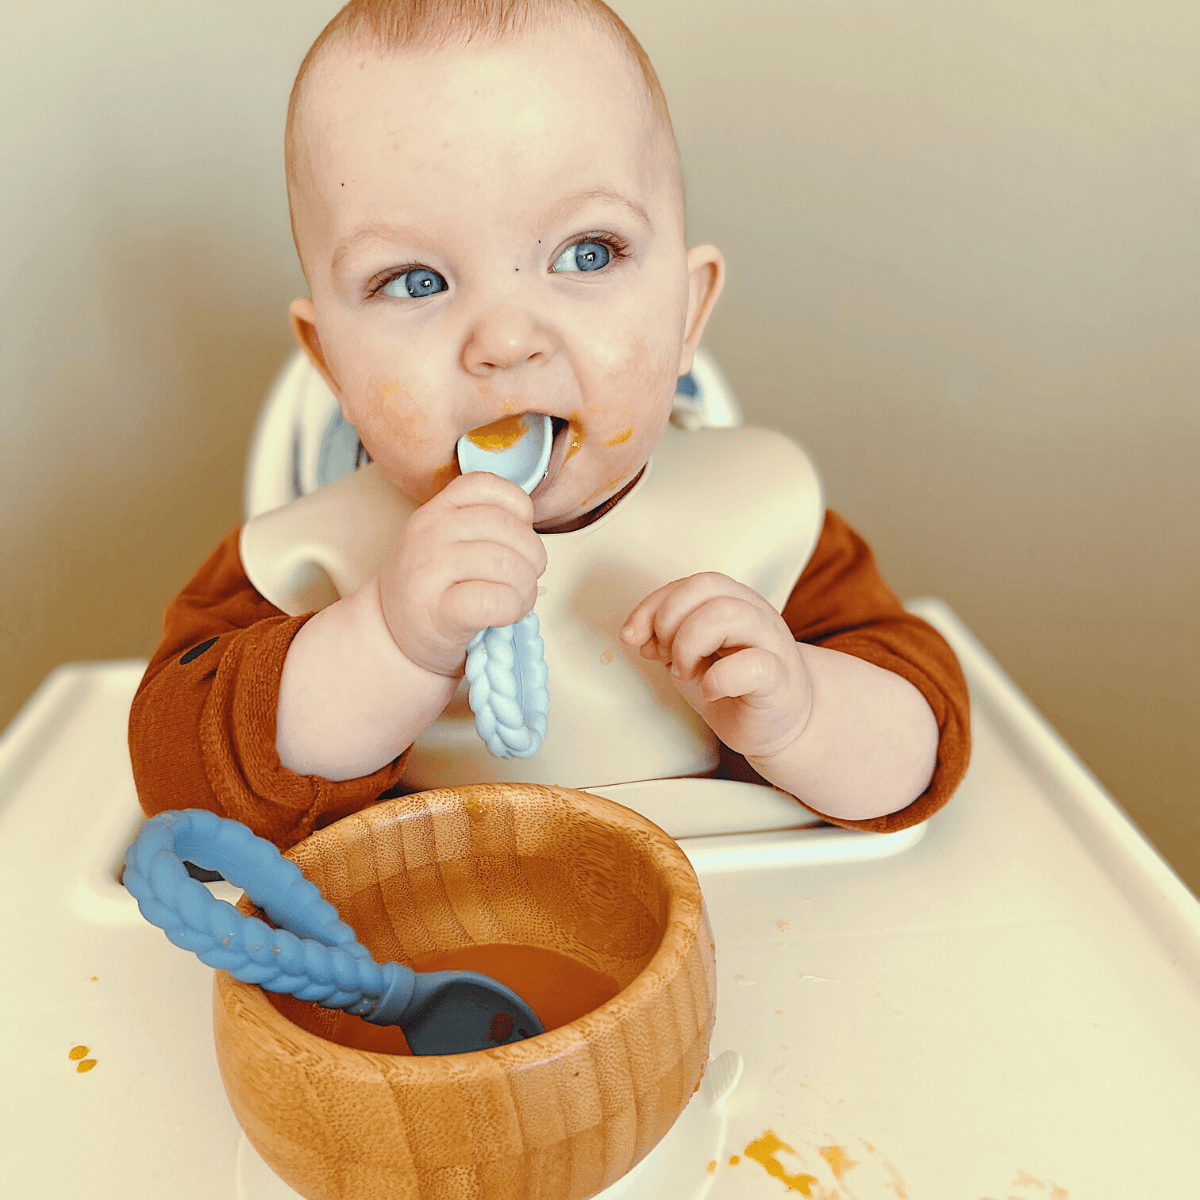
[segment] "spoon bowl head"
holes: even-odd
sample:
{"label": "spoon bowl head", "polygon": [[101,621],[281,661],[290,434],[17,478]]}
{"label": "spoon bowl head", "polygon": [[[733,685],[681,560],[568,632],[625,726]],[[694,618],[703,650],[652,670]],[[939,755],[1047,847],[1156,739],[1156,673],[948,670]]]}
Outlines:
{"label": "spoon bowl head", "polygon": [[406,1011],[402,1027],[409,1046],[415,1055],[452,1054],[492,1048],[541,1034],[543,1030],[539,1019],[522,999],[489,977],[471,971],[448,970],[418,973],[413,997]]}
{"label": "spoon bowl head", "polygon": [[464,474],[475,471],[491,472],[517,484],[528,494],[532,491],[546,474],[553,442],[552,419],[546,414],[526,413],[519,416],[510,416],[470,431],[458,440],[456,452],[460,469]]}

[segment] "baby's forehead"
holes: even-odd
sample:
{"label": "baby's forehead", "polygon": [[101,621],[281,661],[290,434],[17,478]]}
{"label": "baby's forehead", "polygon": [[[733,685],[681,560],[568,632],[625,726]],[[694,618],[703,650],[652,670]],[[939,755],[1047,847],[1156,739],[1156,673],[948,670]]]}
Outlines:
{"label": "baby's forehead", "polygon": [[[567,177],[612,183],[625,195],[636,189],[645,208],[663,207],[683,214],[673,136],[658,119],[653,101],[630,57],[607,36],[581,39],[562,30],[546,30],[485,44],[449,45],[432,50],[386,50],[350,44],[330,48],[311,72],[289,141],[289,193],[300,256],[330,239],[312,227],[312,218],[336,240],[334,212],[358,223],[403,207],[402,196],[414,197],[414,180],[424,180],[438,201],[447,196],[448,180],[461,180],[466,190],[497,181],[506,189],[500,208],[531,209],[551,200]],[[437,210],[439,223],[451,225],[456,211],[467,220],[488,200],[482,193],[473,210],[454,193]]]}
{"label": "baby's forehead", "polygon": [[[355,133],[370,126],[376,112],[390,112],[392,119],[387,132],[398,140],[424,126],[436,127],[452,116],[462,137],[472,137],[472,125],[484,132],[499,115],[485,106],[473,106],[468,95],[491,89],[505,108],[521,107],[520,118],[527,121],[539,105],[544,113],[577,114],[581,105],[597,116],[624,109],[628,118],[619,122],[625,140],[651,152],[665,139],[674,151],[674,137],[630,54],[606,30],[573,21],[485,42],[452,42],[432,48],[384,48],[347,41],[330,45],[313,65],[289,121],[289,177],[303,157],[309,170],[318,167],[320,143],[345,137],[349,126]],[[552,71],[537,72],[537,64],[580,52],[586,42],[586,60],[593,69],[574,72],[568,79]],[[416,89],[404,94],[407,74],[420,79]],[[597,140],[592,152],[601,155],[607,147]],[[502,80],[512,86],[496,88]]]}

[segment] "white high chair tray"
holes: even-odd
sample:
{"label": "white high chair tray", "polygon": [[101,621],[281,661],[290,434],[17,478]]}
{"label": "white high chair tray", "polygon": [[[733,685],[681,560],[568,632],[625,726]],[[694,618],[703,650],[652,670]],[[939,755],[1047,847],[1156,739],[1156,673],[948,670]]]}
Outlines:
{"label": "white high chair tray", "polygon": [[[714,834],[681,839],[701,878],[716,937],[719,998],[713,1054],[735,1049],[744,1058],[745,1074],[688,1173],[704,1182],[679,1192],[659,1180],[623,1192],[665,1200],[821,1197],[825,1200],[1172,1200],[1196,1195],[1200,1117],[1200,906],[944,605],[927,600],[913,606],[946,633],[964,665],[973,696],[974,760],[957,797],[922,830],[886,839],[826,829]],[[225,1101],[211,1045],[211,971],[142,920],[114,874],[140,820],[127,759],[124,725],[141,663],[64,666],[49,678],[0,741],[0,898],[10,1019],[0,1034],[0,1193],[15,1197],[161,1200],[267,1200],[274,1176],[265,1183]],[[712,781],[681,781],[642,794],[640,803],[672,823],[690,794],[702,824]],[[774,799],[761,797],[750,828],[769,827]],[[68,1052],[79,1045],[96,1066],[82,1074]]]}

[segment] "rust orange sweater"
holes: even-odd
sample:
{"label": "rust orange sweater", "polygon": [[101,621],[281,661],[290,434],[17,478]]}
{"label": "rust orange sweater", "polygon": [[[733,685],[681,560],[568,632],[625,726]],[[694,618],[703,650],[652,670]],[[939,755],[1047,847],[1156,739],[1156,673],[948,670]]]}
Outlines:
{"label": "rust orange sweater", "polygon": [[[129,745],[139,799],[148,816],[167,809],[201,807],[239,820],[285,849],[318,828],[391,794],[399,794],[404,755],[368,776],[340,782],[288,771],[275,753],[276,707],[283,664],[292,638],[311,614],[289,618],[255,591],[241,566],[238,529],[231,531],[165,612],[163,638],[134,697],[129,726]],[[858,822],[825,817],[837,824],[882,832],[900,829],[925,819],[949,799],[966,769],[970,747],[968,694],[959,664],[943,638],[929,624],[906,612],[880,575],[869,547],[838,514],[827,511],[819,543],[784,608],[784,618],[796,639],[848,653],[903,676],[922,693],[935,715],[940,735],[936,769],[928,789],[903,811]],[[759,780],[743,758],[726,749],[719,773],[734,778]]]}

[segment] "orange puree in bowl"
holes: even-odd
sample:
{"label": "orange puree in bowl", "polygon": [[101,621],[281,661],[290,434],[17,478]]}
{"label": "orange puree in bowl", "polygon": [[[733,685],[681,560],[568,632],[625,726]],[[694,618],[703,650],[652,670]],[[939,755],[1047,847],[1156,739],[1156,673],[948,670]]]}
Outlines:
{"label": "orange puree in bowl", "polygon": [[[541,947],[498,944],[469,946],[419,959],[410,965],[417,971],[470,970],[487,974],[516,991],[535,1012],[548,1032],[582,1016],[614,997],[619,989],[616,981],[564,955]],[[393,1054],[412,1054],[399,1027],[377,1027],[361,1018],[277,993],[267,993],[269,1001],[287,1018],[312,1033],[347,1047]]]}
{"label": "orange puree in bowl", "polygon": [[525,435],[527,429],[520,416],[509,416],[501,418],[487,425],[476,428],[466,435],[470,442],[481,449],[491,452],[496,452],[508,449]]}
{"label": "orange puree in bowl", "polygon": [[424,958],[412,964],[415,970],[426,971],[455,969],[480,971],[508,986],[530,1005],[547,1031],[560,1027],[593,1010],[614,997],[619,989],[615,981],[569,957],[541,947],[498,944],[470,946]]}

